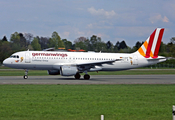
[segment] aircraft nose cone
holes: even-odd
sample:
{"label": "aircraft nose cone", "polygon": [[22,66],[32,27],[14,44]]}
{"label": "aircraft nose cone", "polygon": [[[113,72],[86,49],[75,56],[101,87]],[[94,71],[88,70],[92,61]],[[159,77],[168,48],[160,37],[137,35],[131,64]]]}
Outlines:
{"label": "aircraft nose cone", "polygon": [[6,65],[8,64],[8,60],[6,58],[3,62],[3,65],[7,66]]}

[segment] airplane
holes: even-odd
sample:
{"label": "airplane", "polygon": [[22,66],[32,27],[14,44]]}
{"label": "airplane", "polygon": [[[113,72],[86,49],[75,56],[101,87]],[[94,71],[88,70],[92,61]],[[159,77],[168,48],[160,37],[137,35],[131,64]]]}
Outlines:
{"label": "airplane", "polygon": [[52,51],[25,51],[17,52],[13,54],[8,58],[3,61],[3,64],[8,67],[19,69],[23,69],[25,70],[25,74],[22,78],[27,79],[28,70],[47,70],[49,75],[75,76],[75,79],[80,79],[81,76],[80,73],[85,73],[84,78],[86,80],[90,79],[90,74],[89,76],[88,72],[101,71],[116,71],[132,69],[151,65],[156,64],[160,62],[166,61],[166,58],[162,56],[158,56],[160,46],[164,31],[164,28],[157,28],[148,38],[143,44],[136,52],[132,53],[104,53],[98,52],[100,53],[94,52],[74,52]]}

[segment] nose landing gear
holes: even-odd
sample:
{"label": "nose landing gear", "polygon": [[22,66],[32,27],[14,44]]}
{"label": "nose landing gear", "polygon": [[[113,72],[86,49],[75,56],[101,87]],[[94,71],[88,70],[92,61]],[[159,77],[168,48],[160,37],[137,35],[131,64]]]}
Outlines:
{"label": "nose landing gear", "polygon": [[25,75],[22,77],[25,79],[29,78],[28,77],[27,73],[28,75],[28,71],[29,70],[25,69]]}

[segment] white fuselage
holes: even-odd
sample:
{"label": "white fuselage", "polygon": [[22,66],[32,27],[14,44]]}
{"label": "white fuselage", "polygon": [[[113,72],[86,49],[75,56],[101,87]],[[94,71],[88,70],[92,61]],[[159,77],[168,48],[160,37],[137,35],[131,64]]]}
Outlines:
{"label": "white fuselage", "polygon": [[[90,65],[94,63],[96,63],[95,68],[88,70],[91,71],[114,71],[130,69],[146,66],[157,63],[162,62],[166,60],[164,57],[159,56],[158,58],[162,58],[161,59],[154,60],[150,60],[153,58],[148,59],[140,55],[136,52],[131,54],[123,53],[105,53],[85,52],[69,52],[49,51],[21,51],[23,52],[18,52],[13,54],[12,56],[19,56],[17,57],[12,57],[8,58],[2,62],[4,65],[12,68],[23,69],[43,70],[59,70],[61,66],[68,65],[75,65],[73,66],[85,64],[84,65],[86,66],[86,64]],[[113,61],[111,60],[116,60],[115,62],[111,63],[106,63],[98,65],[98,63],[104,62],[107,61]]]}

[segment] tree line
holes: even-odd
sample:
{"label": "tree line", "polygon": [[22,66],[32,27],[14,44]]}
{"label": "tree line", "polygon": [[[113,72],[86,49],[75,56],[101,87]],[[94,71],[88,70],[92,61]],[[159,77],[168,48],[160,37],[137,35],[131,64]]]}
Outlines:
{"label": "tree line", "polygon": [[[61,39],[61,38],[57,32],[53,32],[51,37],[40,37],[38,36],[34,37],[33,34],[29,33],[24,33],[26,34],[16,32],[12,34],[11,34],[10,38],[8,41],[5,35],[1,40],[0,38],[0,62],[2,63],[3,60],[11,55],[12,53],[20,51],[28,50],[42,50],[48,48],[54,48],[56,49],[61,48],[65,48],[66,50],[70,49],[77,50],[82,49],[86,51],[104,52],[123,53],[131,53],[137,51],[143,43],[142,41],[137,41],[135,45],[132,48],[128,46],[124,40],[120,42],[118,41],[114,44],[110,41],[105,42],[103,41],[102,41],[101,37],[95,36],[97,35],[92,35],[90,38],[82,37],[77,38],[72,44],[72,42],[67,40],[68,39]],[[166,44],[162,42],[160,47],[159,54],[160,55],[168,57],[175,57],[175,37],[170,38],[170,42]]]}

